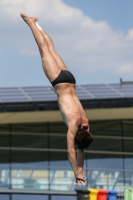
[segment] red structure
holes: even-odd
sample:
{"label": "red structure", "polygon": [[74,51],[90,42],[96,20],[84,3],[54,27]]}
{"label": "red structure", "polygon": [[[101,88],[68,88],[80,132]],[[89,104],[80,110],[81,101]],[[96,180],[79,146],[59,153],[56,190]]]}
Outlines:
{"label": "red structure", "polygon": [[107,200],[108,195],[108,191],[106,190],[99,190],[97,197],[97,200]]}

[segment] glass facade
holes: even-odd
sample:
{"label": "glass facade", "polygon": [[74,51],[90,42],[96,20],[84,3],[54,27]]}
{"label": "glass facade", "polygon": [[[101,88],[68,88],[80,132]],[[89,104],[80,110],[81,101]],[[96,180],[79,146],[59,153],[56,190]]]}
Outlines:
{"label": "glass facade", "polygon": [[[19,190],[39,190],[74,191],[76,187],[74,183],[75,180],[74,175],[67,158],[67,151],[66,136],[67,128],[63,122],[57,123],[50,122],[46,123],[37,123],[0,125],[0,190],[12,189]],[[113,121],[90,121],[90,125],[91,131],[94,137],[94,140],[90,147],[85,151],[84,173],[86,178],[86,188],[115,189],[119,192],[123,192],[125,184],[129,186],[133,185],[133,120],[115,120]],[[2,195],[2,199],[5,200],[9,199],[7,195]],[[18,196],[14,194],[12,197],[13,200],[18,199]],[[20,199],[30,199],[27,197],[23,198],[23,194]],[[68,197],[73,200],[77,197]],[[53,200],[58,196],[52,196]],[[38,198],[42,199],[41,194]],[[44,199],[48,199],[46,195]]]}

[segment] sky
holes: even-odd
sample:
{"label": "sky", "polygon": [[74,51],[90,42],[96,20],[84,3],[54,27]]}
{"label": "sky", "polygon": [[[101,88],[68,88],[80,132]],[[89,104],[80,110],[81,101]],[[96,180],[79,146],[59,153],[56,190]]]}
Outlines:
{"label": "sky", "polygon": [[133,81],[133,0],[113,0],[109,1],[105,0],[48,0],[12,0],[0,0],[0,11],[1,15],[0,20],[0,87],[39,86],[50,85],[43,71],[40,57],[36,43],[29,28],[20,16],[20,10],[30,15],[37,16],[39,20],[39,25],[50,35],[54,42],[57,51],[66,64],[68,69],[74,74],[77,84],[96,84],[119,83],[121,78],[125,81]]}

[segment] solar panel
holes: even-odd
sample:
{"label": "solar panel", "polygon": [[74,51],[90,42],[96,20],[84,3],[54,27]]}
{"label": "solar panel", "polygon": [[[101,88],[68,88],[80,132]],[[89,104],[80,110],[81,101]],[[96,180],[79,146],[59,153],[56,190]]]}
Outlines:
{"label": "solar panel", "polygon": [[[10,87],[0,88],[0,102],[16,102],[43,101],[53,101],[57,100],[57,97],[52,87],[50,86],[34,86],[32,87]],[[77,85],[76,88],[76,92],[79,99],[95,99],[114,98],[133,97],[133,84],[128,84],[124,85],[118,84],[102,84],[96,85]]]}
{"label": "solar panel", "polygon": [[25,102],[26,101],[27,103],[28,99],[26,98],[10,98],[6,99],[8,98],[4,98],[0,100],[0,102]]}

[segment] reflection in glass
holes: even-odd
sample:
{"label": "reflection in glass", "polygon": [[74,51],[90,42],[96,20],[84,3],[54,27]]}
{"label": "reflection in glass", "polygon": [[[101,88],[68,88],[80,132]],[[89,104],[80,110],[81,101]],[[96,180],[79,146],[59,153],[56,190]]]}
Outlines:
{"label": "reflection in glass", "polygon": [[40,189],[47,190],[48,190],[48,187],[49,173],[47,169],[48,163],[48,155],[46,151],[34,150],[12,150],[12,167],[11,178],[12,188],[15,189],[35,189],[42,190]]}
{"label": "reflection in glass", "polygon": [[86,165],[88,169],[87,171],[86,169],[86,175],[87,186],[93,188],[109,189],[109,190],[114,188],[117,185],[122,185],[124,184],[123,169],[123,164],[122,155],[101,153],[88,153],[90,152],[86,153]]}
{"label": "reflection in glass", "polygon": [[12,200],[48,200],[48,196],[46,195],[21,195],[15,194],[13,195],[12,196]]}
{"label": "reflection in glass", "polygon": [[69,161],[68,162],[67,152],[52,152],[54,151],[50,152],[50,190],[62,190],[66,191],[73,190],[74,188],[74,174],[71,168]]}
{"label": "reflection in glass", "polygon": [[70,191],[75,189],[74,181],[75,183],[75,178],[74,174],[72,170],[67,170],[51,169],[50,172],[50,190],[53,190]]}
{"label": "reflection in glass", "polygon": [[24,169],[20,168],[22,169],[12,170],[11,177],[12,175],[12,189],[27,189],[44,190],[48,190],[49,180],[49,172],[48,170],[44,170],[40,168],[36,169],[35,168],[29,169]]}
{"label": "reflection in glass", "polygon": [[123,169],[123,165],[122,154],[107,154],[106,151],[102,153],[96,153],[90,152],[88,151],[85,156],[86,156],[86,159],[85,160],[87,168],[92,169],[98,168],[103,169],[117,169],[121,170]]}
{"label": "reflection in glass", "polygon": [[[75,187],[74,183],[75,179],[74,175],[67,157],[67,147],[66,140],[67,126],[62,122],[49,122],[45,123],[34,123],[22,124],[0,125],[0,189],[6,189],[10,188],[10,182],[12,185],[11,189],[36,190],[55,190],[74,191]],[[133,154],[132,156],[133,148],[133,120],[113,120],[109,121],[90,121],[91,132],[94,136],[94,140],[93,142],[86,152],[85,156],[84,171],[84,176],[86,177],[87,187],[101,188],[106,189],[114,189],[123,192],[123,185],[124,183],[129,186],[133,185]],[[28,198],[31,196],[21,195],[21,198],[19,195],[19,200]],[[64,198],[53,195],[51,199],[58,198]],[[67,200],[70,198],[75,198],[73,197],[67,197]],[[47,148],[51,148],[48,152]],[[126,153],[122,155],[124,150]],[[16,199],[18,196],[14,196]],[[42,196],[38,197],[42,199]],[[10,179],[10,174],[11,176],[11,182]]]}
{"label": "reflection in glass", "polygon": [[1,148],[0,153],[0,189],[8,189],[10,186],[10,176],[9,165],[10,167],[9,162],[9,150],[2,150]]}
{"label": "reflection in glass", "polygon": [[124,155],[124,159],[125,171],[125,183],[128,187],[129,186],[133,185],[133,155]]}
{"label": "reflection in glass", "polygon": [[124,161],[125,169],[128,170],[133,170],[133,155],[124,155]]}
{"label": "reflection in glass", "polygon": [[117,170],[119,169],[113,170],[100,169],[96,169],[94,170],[87,170],[86,172],[86,176],[87,188],[91,188],[102,189],[111,190],[118,186],[122,186],[124,185],[123,180],[123,171]]}
{"label": "reflection in glass", "polygon": [[126,170],[125,173],[125,185],[131,187],[133,184],[133,167],[132,170]]}

